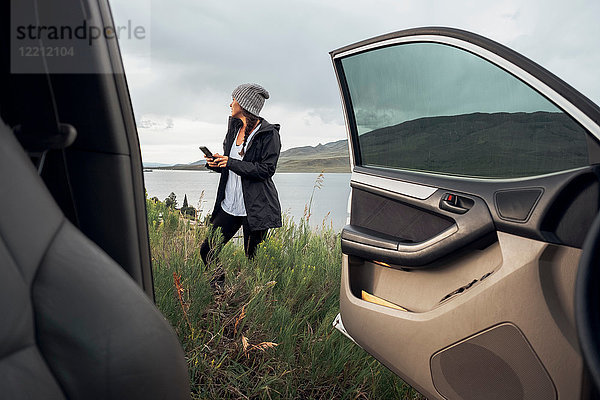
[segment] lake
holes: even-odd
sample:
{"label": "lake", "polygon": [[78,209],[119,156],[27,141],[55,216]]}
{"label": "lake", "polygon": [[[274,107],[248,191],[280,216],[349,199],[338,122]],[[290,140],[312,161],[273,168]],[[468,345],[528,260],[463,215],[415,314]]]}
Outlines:
{"label": "lake", "polygon": [[[172,192],[176,194],[177,200],[177,207],[181,207],[184,199],[187,194],[188,204],[199,210],[203,216],[211,212],[214,204],[220,174],[207,171],[184,171],[154,170],[144,173],[145,185],[149,198],[156,197],[162,201]],[[347,203],[350,192],[350,173],[325,173],[320,190],[315,188],[311,209],[310,225],[314,227],[321,226],[324,220],[327,225],[339,231],[346,224],[347,212]],[[287,213],[297,223],[303,215],[311,197],[319,173],[277,173],[272,177],[278,191],[283,214]]]}

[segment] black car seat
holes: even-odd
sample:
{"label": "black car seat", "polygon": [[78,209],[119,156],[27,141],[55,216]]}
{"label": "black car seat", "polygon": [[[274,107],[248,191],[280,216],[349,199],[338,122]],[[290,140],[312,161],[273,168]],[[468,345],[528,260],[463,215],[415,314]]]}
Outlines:
{"label": "black car seat", "polygon": [[15,138],[11,129],[0,121],[0,399],[182,399],[190,397],[188,374],[183,352],[172,328],[146,295],[114,261],[67,220],[38,176],[31,162]]}

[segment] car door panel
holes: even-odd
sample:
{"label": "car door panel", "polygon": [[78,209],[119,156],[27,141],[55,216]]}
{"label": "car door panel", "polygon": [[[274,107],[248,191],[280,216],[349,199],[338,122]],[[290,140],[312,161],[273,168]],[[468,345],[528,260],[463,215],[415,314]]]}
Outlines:
{"label": "car door panel", "polygon": [[[566,398],[578,398],[581,369],[581,358],[572,342],[566,339],[576,337],[572,322],[572,300],[576,262],[580,254],[578,249],[558,246],[499,232],[497,243],[443,263],[439,262],[429,268],[414,270],[401,270],[389,268],[361,258],[344,255],[343,261],[340,309],[345,328],[355,341],[413,386],[430,398],[440,398],[433,382],[444,378],[433,374],[429,358],[444,349],[508,320],[521,331],[541,361],[543,368],[549,371],[559,394]],[[357,290],[365,290],[409,310],[405,312],[362,301]],[[477,359],[459,358],[460,367],[465,371],[464,376],[473,376],[481,368]],[[453,382],[454,385],[484,385],[497,379],[510,378],[491,373],[478,381]],[[560,311],[550,311],[547,301],[560,306]],[[503,359],[511,354],[512,348],[504,348]],[[493,349],[497,344],[490,342],[488,348]],[[465,287],[477,281],[459,293],[454,292]],[[459,367],[455,364],[448,369]]]}
{"label": "car door panel", "polygon": [[[476,395],[483,389],[472,382],[486,382],[482,374],[488,371],[487,382],[511,382],[516,374],[523,387],[524,398],[546,398],[548,391],[535,389],[543,382],[551,382],[555,398],[577,398],[583,368],[574,327],[572,300],[577,261],[581,253],[579,240],[563,232],[573,228],[585,236],[590,222],[582,219],[597,209],[598,182],[593,167],[517,182],[461,181],[455,178],[410,174],[412,182],[427,183],[432,188],[441,187],[424,200],[386,190],[381,181],[376,188],[361,183],[364,168],[356,167],[352,179],[352,210],[372,207],[374,213],[383,207],[368,196],[376,196],[381,201],[400,201],[423,213],[454,220],[450,228],[458,226],[466,231],[479,233],[463,243],[439,243],[441,255],[427,259],[382,246],[378,240],[396,244],[399,236],[393,230],[404,224],[410,233],[411,224],[402,221],[406,216],[401,212],[386,214],[387,231],[376,218],[357,219],[352,212],[350,223],[342,232],[342,250],[344,254],[340,308],[345,328],[355,341],[416,388],[428,381],[432,387],[420,387],[421,392],[434,398],[441,393],[448,398],[469,398],[466,386],[473,387]],[[499,212],[498,193],[537,193],[524,221],[509,220]],[[474,199],[474,206],[463,215],[439,209],[440,200],[445,192]],[[362,290],[409,310],[404,312],[373,304],[361,299]],[[502,329],[482,339],[489,345],[480,350],[480,332],[489,331],[503,323],[510,323],[519,334]],[[500,199],[503,211],[522,208],[519,195]],[[510,374],[497,379],[498,369],[483,368],[498,364],[497,349],[505,349],[498,359],[507,363]],[[464,376],[473,376],[471,380],[460,380],[450,373],[460,366],[448,362],[440,364],[439,359],[459,359]],[[532,350],[513,360],[513,348],[502,345],[523,337],[515,346]],[[375,243],[364,243],[358,248],[353,242],[361,242],[348,234],[356,232],[368,234]],[[533,373],[523,374],[524,365],[536,365],[535,371],[553,371],[551,375]],[[479,347],[470,354],[458,349],[457,342]],[[387,176],[395,175],[407,179],[407,174],[387,170]],[[416,240],[421,239],[422,228],[417,222]],[[415,366],[418,362],[424,363],[421,376]],[[558,237],[571,238],[568,246]],[[487,389],[503,389],[486,383]],[[561,223],[572,227],[557,230]],[[580,216],[571,218],[567,209]],[[441,371],[447,371],[450,377],[446,379]],[[481,208],[479,214],[474,213],[478,204]]]}
{"label": "car door panel", "polygon": [[[467,399],[519,398],[523,399],[580,398],[584,368],[575,329],[573,295],[580,249],[600,203],[600,186],[597,166],[600,109],[550,73],[501,45],[465,32],[441,28],[423,28],[388,35],[334,51],[332,56],[341,90],[348,129],[352,165],[350,219],[341,236],[343,254],[340,299],[340,311],[345,331],[362,347],[428,398]],[[427,85],[446,89],[442,70],[454,61],[460,66],[448,72],[460,78],[461,86],[442,104]],[[501,100],[479,98],[465,105],[469,89],[477,95],[497,92],[508,95],[506,111]],[[480,89],[482,81],[499,76],[498,87]],[[485,69],[488,62],[500,69],[472,78],[478,68]],[[410,59],[387,56],[403,45]],[[441,71],[423,79],[420,71]],[[407,74],[406,83],[389,81]],[[469,54],[451,59],[458,49]],[[431,57],[429,43],[440,56]],[[442,108],[457,109],[455,114]]]}

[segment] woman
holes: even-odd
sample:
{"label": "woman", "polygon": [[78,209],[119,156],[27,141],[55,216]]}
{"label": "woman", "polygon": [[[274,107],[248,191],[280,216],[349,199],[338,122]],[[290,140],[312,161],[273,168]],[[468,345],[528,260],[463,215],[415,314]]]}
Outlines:
{"label": "woman", "polygon": [[[243,227],[245,253],[251,259],[254,255],[258,244],[263,241],[269,228],[281,227],[281,209],[276,188],[272,180],[275,171],[281,148],[278,124],[271,124],[259,116],[265,100],[269,98],[269,93],[258,84],[242,84],[232,92],[231,113],[228,123],[228,129],[223,145],[223,156],[217,153],[211,158],[205,156],[208,168],[221,173],[216,200],[211,219],[214,228],[220,228],[223,235],[224,244],[230,240],[240,227]],[[217,256],[211,248],[209,241],[205,239],[201,248],[201,256],[206,266]],[[222,286],[224,275],[217,278],[217,282]]]}

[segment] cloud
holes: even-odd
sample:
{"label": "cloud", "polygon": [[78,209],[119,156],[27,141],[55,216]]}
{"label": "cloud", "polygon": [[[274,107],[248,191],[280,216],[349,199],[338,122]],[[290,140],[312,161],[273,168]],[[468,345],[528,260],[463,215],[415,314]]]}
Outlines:
{"label": "cloud", "polygon": [[202,159],[203,155],[198,146],[206,146],[216,153],[222,153],[222,144],[226,126],[227,116],[219,124],[179,117],[174,118],[157,115],[144,115],[141,120],[142,124],[138,121],[138,131],[143,160],[147,162],[182,163],[188,163]]}
{"label": "cloud", "polygon": [[[600,103],[600,82],[597,78],[597,67],[600,63],[600,25],[595,21],[600,12],[600,3],[589,1],[564,2],[559,0],[437,1],[376,0],[369,2],[354,0],[343,1],[291,0],[285,2],[270,0],[241,1],[151,0],[149,30],[150,54],[139,51],[139,43],[121,45],[134,110],[139,121],[150,114],[166,122],[170,117],[174,124],[171,130],[178,136],[188,132],[188,144],[198,135],[179,125],[182,121],[198,121],[215,127],[214,134],[220,136],[223,132],[233,89],[242,82],[258,82],[272,94],[264,109],[273,111],[268,117],[282,124],[282,134],[288,130],[290,144],[311,145],[345,137],[338,87],[329,54],[333,49],[381,34],[419,26],[448,26],[473,31],[509,46],[551,70],[595,101]],[[150,0],[113,0],[111,4],[116,24],[121,24]],[[165,141],[163,153],[157,148],[152,152],[143,147],[145,160],[152,161],[149,155],[180,160],[185,155],[193,158],[192,153],[167,153],[170,143]],[[148,134],[140,129],[140,136]]]}
{"label": "cloud", "polygon": [[[180,163],[188,163],[202,159],[202,154],[198,148],[205,145],[214,153],[223,153],[222,145],[227,126],[227,114],[223,114],[220,123],[211,123],[189,118],[172,118],[155,115],[144,115],[138,123],[138,131],[144,161],[149,162]],[[265,108],[263,115],[269,122],[282,124],[280,132],[282,145],[282,150],[309,144],[324,143],[341,139],[346,135],[343,123],[332,121],[325,121],[321,118],[316,110],[292,110],[276,106]],[[169,119],[173,125],[169,128]]]}

